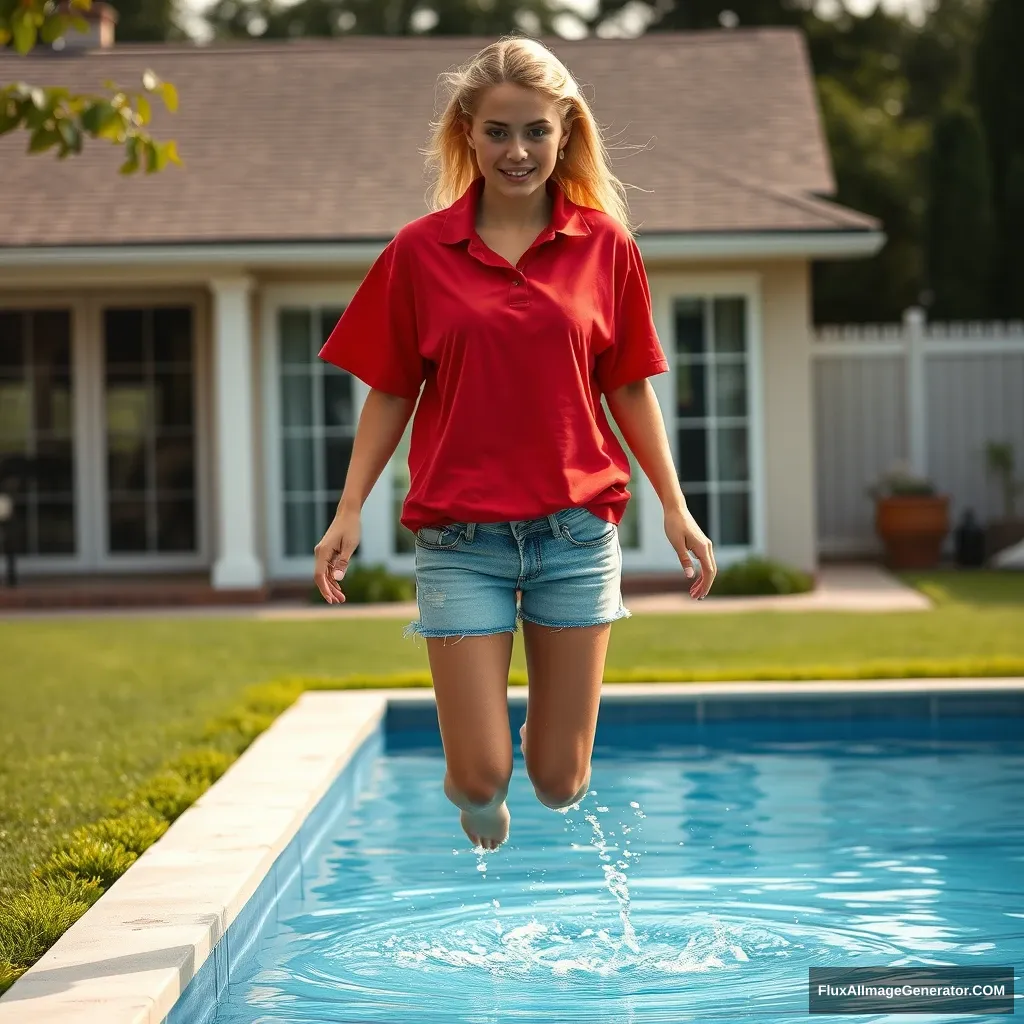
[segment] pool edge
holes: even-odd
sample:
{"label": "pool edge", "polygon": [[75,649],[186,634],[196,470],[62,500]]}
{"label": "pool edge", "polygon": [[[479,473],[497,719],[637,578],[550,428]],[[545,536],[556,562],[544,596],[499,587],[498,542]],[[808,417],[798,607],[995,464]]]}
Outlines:
{"label": "pool edge", "polygon": [[[218,781],[48,950],[0,999],[0,1024],[70,1024],[164,1024],[182,995],[243,912],[260,913],[249,902],[325,796],[351,769],[366,744],[382,737],[389,704],[434,705],[433,690],[307,691],[256,740]],[[806,696],[853,698],[910,696],[927,698],[933,715],[939,712],[942,697],[1003,693],[1024,696],[1024,678],[942,679],[704,683],[615,683],[602,686],[602,701],[688,699],[705,708],[708,702],[787,701]],[[212,963],[217,989],[228,974],[228,963]],[[509,687],[510,703],[525,701],[527,687]]]}

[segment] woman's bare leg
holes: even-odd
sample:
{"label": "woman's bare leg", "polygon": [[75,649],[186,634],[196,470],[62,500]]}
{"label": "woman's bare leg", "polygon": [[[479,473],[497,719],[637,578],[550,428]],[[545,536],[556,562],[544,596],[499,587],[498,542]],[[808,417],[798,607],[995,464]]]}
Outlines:
{"label": "woman's bare leg", "polygon": [[440,730],[446,758],[445,794],[461,811],[462,828],[473,843],[487,849],[497,849],[508,837],[510,817],[505,802],[512,769],[512,751],[507,700],[508,676],[515,634],[509,632],[485,636],[454,636],[427,639]]}

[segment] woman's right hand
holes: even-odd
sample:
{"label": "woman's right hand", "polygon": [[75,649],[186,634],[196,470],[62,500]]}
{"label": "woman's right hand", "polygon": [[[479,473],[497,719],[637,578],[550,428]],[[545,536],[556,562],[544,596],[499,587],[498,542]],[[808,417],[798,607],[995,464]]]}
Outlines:
{"label": "woman's right hand", "polygon": [[346,599],[339,585],[348,567],[349,561],[360,540],[360,517],[358,511],[339,511],[314,550],[316,560],[314,574],[315,583],[328,604],[344,603]]}

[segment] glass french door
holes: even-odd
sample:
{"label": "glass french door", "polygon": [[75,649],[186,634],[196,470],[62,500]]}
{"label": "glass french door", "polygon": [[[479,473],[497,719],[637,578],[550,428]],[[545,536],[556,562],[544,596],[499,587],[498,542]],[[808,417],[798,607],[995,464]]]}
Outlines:
{"label": "glass french door", "polygon": [[740,295],[715,297],[682,297],[675,299],[673,313],[675,340],[675,417],[679,478],[689,509],[716,546],[750,546],[752,540],[751,418],[749,381],[750,351],[748,325],[748,300]]}
{"label": "glass french door", "polygon": [[110,556],[195,553],[198,549],[198,532],[195,382],[195,330],[193,306],[156,306],[104,308],[102,318],[103,411],[106,472],[106,550]]}
{"label": "glass french door", "polygon": [[13,496],[15,511],[15,551],[21,555],[64,556],[76,554],[76,521],[73,413],[72,315],[70,309],[0,309],[0,490]]}

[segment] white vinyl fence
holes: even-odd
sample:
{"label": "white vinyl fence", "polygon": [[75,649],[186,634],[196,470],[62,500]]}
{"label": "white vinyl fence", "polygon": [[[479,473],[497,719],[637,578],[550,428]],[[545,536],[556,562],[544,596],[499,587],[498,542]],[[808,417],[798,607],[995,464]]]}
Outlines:
{"label": "white vinyl fence", "polygon": [[902,324],[829,327],[818,330],[813,348],[818,535],[818,552],[824,556],[878,553],[879,547],[873,528],[873,503],[864,490],[897,461],[932,480],[939,490],[950,495],[951,532],[946,549],[952,548],[952,532],[964,509],[971,508],[982,523],[1003,513],[1002,492],[996,477],[987,470],[985,452],[987,441],[1011,442],[1015,449],[1017,479],[1024,477],[1024,324],[926,324],[921,310],[908,310]]}

